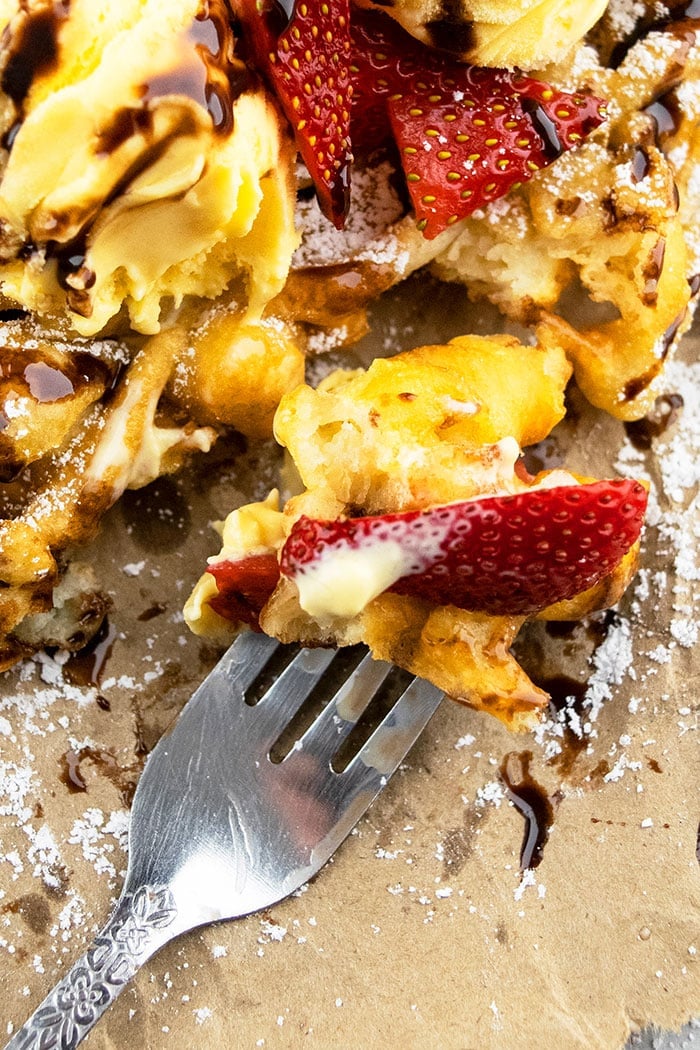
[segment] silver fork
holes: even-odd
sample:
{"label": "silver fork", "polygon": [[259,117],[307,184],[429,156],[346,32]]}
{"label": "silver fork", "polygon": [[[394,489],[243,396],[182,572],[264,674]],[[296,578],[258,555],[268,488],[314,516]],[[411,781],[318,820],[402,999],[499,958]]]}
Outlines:
{"label": "silver fork", "polygon": [[426,682],[413,680],[342,772],[334,771],[331,762],[369,704],[395,669],[366,655],[283,759],[273,762],[270,753],[285,728],[329,670],[336,653],[332,649],[300,650],[257,703],[245,702],[281,646],[265,636],[248,633],[239,637],[187,704],[171,730],[160,741],[148,759],[134,798],[129,837],[129,866],[122,894],[109,920],[86,951],[7,1045],[6,1050],[69,1050],[78,1045],[142,965],[167,942],[197,926],[258,912],[284,899],[315,875],[340,845],[397,768],[440,703],[442,693]]}

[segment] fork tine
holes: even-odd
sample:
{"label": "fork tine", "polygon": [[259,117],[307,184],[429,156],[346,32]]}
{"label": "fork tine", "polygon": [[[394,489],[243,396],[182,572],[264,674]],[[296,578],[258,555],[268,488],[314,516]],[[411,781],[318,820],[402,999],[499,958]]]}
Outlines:
{"label": "fork tine", "polygon": [[366,742],[353,758],[340,776],[352,782],[356,788],[366,781],[376,780],[380,787],[393,773],[418,738],[431,716],[437,709],[443,697],[443,693],[429,682],[415,678],[402,694]]}
{"label": "fork tine", "polygon": [[255,707],[256,721],[260,732],[274,731],[276,737],[306,701],[315,685],[321,680],[336,654],[336,649],[302,649],[281,673]]}
{"label": "fork tine", "polygon": [[215,674],[225,676],[227,680],[244,694],[250,687],[269,662],[274,653],[280,648],[280,643],[270,637],[251,631],[245,631],[238,636],[215,670]]}
{"label": "fork tine", "polygon": [[375,660],[368,654],[342,684],[331,700],[299,740],[300,749],[310,748],[319,761],[330,761],[344,740],[353,729],[375,695],[378,689],[393,670],[392,665],[384,662]]}

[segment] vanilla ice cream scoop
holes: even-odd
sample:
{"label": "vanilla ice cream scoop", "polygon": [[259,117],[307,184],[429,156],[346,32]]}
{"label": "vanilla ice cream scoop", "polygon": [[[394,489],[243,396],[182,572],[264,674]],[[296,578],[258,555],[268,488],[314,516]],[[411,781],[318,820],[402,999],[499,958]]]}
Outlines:
{"label": "vanilla ice cream scoop", "polygon": [[255,314],[282,288],[297,240],[293,224],[292,145],[272,102],[238,56],[231,12],[225,0],[114,0],[96,5],[89,0],[73,0],[69,3],[26,4],[10,18],[2,42],[3,144],[8,151],[0,182],[0,280],[3,293],[34,312],[67,316],[80,334],[95,335],[125,308],[131,328],[148,334],[158,331],[166,304],[176,306],[187,295],[214,297],[240,277],[246,306]]}

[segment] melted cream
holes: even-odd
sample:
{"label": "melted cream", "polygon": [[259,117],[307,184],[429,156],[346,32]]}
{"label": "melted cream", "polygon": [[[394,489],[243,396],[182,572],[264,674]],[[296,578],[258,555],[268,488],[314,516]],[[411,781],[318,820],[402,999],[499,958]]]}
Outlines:
{"label": "melted cream", "polygon": [[389,540],[378,540],[358,548],[339,547],[326,549],[316,560],[305,567],[305,571],[295,576],[294,581],[298,589],[300,606],[309,615],[317,619],[332,617],[350,618],[359,614],[367,604],[390,587],[407,572],[412,559],[409,552],[396,542]]}

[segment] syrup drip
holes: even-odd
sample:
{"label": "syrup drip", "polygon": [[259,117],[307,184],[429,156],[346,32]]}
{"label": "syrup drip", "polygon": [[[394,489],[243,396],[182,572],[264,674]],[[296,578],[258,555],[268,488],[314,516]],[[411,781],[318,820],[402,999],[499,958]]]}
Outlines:
{"label": "syrup drip", "polygon": [[62,769],[60,778],[72,793],[87,792],[88,786],[82,771],[81,764],[89,760],[103,776],[110,780],[119,791],[123,804],[128,808],[132,802],[137,783],[137,774],[140,767],[121,768],[112,753],[104,749],[88,746],[76,750],[70,749],[62,756]]}
{"label": "syrup drip", "polygon": [[559,158],[564,153],[565,148],[559,137],[555,123],[550,118],[540,103],[535,100],[525,98],[522,102],[522,109],[530,116],[534,129],[542,141],[543,150],[548,160],[553,161]]}
{"label": "syrup drip", "polygon": [[506,795],[525,819],[525,830],[520,857],[520,867],[521,871],[537,867],[541,862],[543,854],[554,820],[555,810],[554,803],[560,800],[556,796],[551,799],[540,784],[531,776],[530,767],[533,756],[529,750],[521,753],[513,752],[505,756],[500,768],[500,774],[506,790]]}
{"label": "syrup drip", "polygon": [[641,451],[647,451],[652,448],[654,439],[660,436],[676,421],[684,403],[681,394],[672,393],[663,395],[656,399],[653,409],[641,420],[625,422],[625,432],[633,446]]}
{"label": "syrup drip", "polygon": [[69,658],[64,668],[64,675],[72,684],[85,687],[99,687],[103,677],[118,634],[117,628],[105,617],[99,629],[89,643]]}

